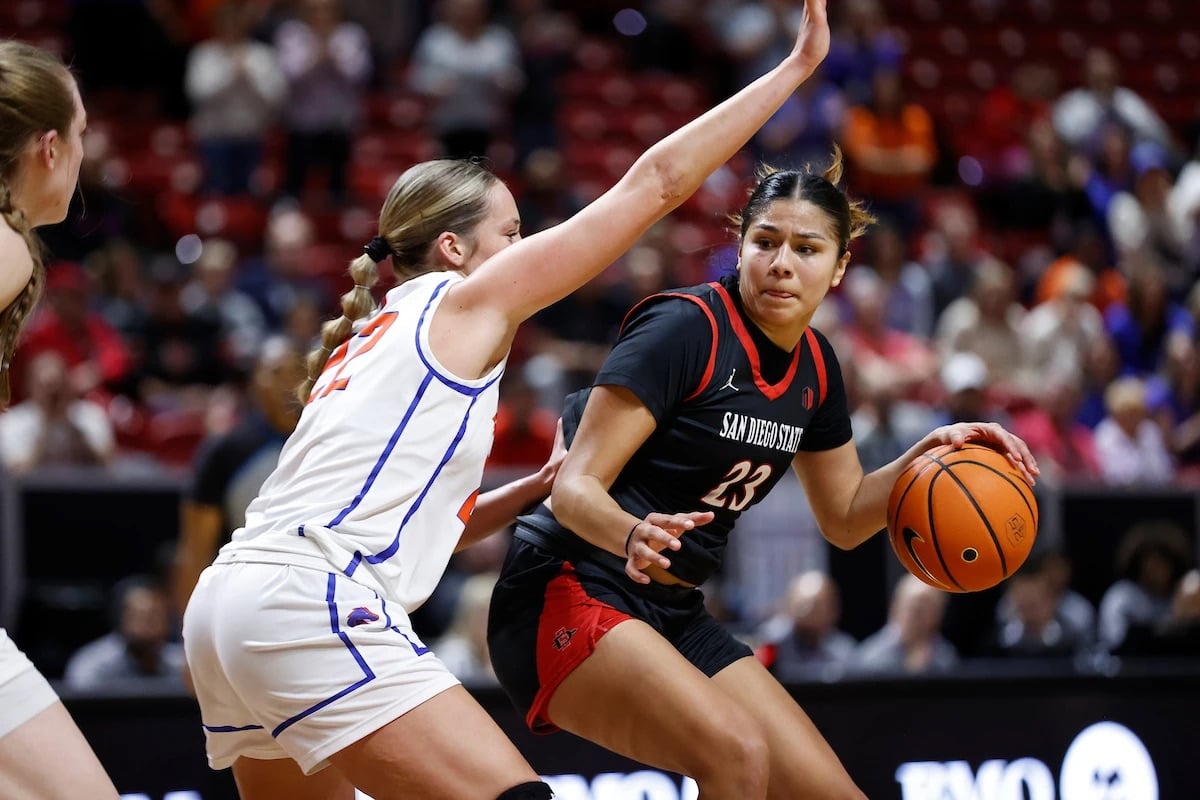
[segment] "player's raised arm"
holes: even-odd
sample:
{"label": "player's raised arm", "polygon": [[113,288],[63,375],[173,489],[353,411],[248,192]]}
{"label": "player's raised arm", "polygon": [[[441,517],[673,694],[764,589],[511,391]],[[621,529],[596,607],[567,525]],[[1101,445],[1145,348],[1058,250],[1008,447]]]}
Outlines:
{"label": "player's raised arm", "polygon": [[483,320],[494,316],[486,329],[505,339],[521,321],[563,297],[595,276],[627,250],[649,227],[687,199],[711,173],[736,153],[815,69],[828,52],[829,36],[825,0],[806,0],[802,23],[793,50],[778,66],[725,101],[669,135],[646,151],[615,186],[567,221],[531,237],[489,259],[452,292],[442,310]]}

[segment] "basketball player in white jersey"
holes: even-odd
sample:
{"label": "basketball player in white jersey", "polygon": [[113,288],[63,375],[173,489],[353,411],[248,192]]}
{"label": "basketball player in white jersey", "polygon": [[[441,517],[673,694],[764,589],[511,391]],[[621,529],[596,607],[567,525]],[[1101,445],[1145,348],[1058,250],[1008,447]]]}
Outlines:
{"label": "basketball player in white jersey", "polygon": [[[469,162],[437,161],[415,165],[397,180],[380,213],[379,234],[349,268],[356,286],[342,298],[343,315],[323,327],[323,347],[311,355],[303,416],[239,529],[198,582],[184,618],[184,640],[214,769],[232,766],[242,798],[352,798],[354,785],[378,800],[401,798],[472,800],[540,800],[552,795],[513,745],[412,630],[408,615],[430,596],[452,553],[502,527],[549,492],[557,459],[537,474],[475,499],[492,438],[498,384],[518,324],[596,276],[739,149],[818,65],[829,48],[825,0],[809,0],[794,49],[780,65],[720,105],[650,148],[615,186],[570,220],[521,241],[516,203],[497,178]],[[402,281],[376,310],[369,291],[384,260]]]}
{"label": "basketball player in white jersey", "polygon": [[[57,58],[38,48],[15,41],[0,41],[0,346],[0,408],[8,405],[8,369],[22,328],[37,301],[45,279],[45,267],[33,228],[64,220],[74,191],[83,154],[82,136],[87,117],[73,76]],[[0,627],[0,796],[6,800],[86,798],[116,799],[117,791],[79,730],[47,681]]]}

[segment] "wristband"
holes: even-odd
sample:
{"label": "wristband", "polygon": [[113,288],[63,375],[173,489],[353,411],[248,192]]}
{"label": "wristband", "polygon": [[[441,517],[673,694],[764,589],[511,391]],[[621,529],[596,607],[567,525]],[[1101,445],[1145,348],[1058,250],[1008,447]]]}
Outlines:
{"label": "wristband", "polygon": [[639,520],[630,530],[626,538],[624,547],[625,553],[628,558],[629,555],[629,546],[631,542],[632,537],[637,527],[641,524],[643,520]]}

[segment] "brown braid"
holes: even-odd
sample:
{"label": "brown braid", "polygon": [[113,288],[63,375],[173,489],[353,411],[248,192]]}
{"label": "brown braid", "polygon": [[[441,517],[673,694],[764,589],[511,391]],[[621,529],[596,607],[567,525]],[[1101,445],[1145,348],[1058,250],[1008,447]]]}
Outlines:
{"label": "brown braid", "polygon": [[7,407],[11,398],[9,372],[24,324],[40,299],[45,282],[45,269],[40,241],[33,232],[22,211],[12,208],[10,194],[7,186],[0,184],[0,214],[8,225],[25,240],[32,262],[31,275],[24,288],[0,315],[0,407]]}
{"label": "brown braid", "polygon": [[[386,257],[396,278],[402,282],[440,267],[430,263],[430,253],[439,236],[445,232],[453,232],[468,240],[472,239],[475,229],[490,209],[490,192],[500,179],[474,161],[441,159],[420,163],[406,170],[392,186],[380,212],[379,235],[389,252]],[[308,377],[297,390],[301,402],[308,402],[312,389],[332,352],[352,336],[354,323],[376,309],[370,289],[377,282],[379,265],[366,253],[351,262],[349,272],[356,286],[341,297],[342,315],[325,323],[321,330],[321,345],[307,356]]]}
{"label": "brown braid", "polygon": [[54,55],[28,44],[12,40],[0,41],[0,215],[6,224],[25,241],[32,263],[30,278],[20,293],[0,314],[0,407],[9,403],[9,367],[18,345],[22,329],[40,298],[46,280],[42,248],[24,211],[13,204],[12,189],[18,182],[25,165],[24,156],[31,141],[51,130],[57,131],[60,136],[68,136],[76,111],[73,86],[75,81],[67,69]]}
{"label": "brown braid", "polygon": [[375,308],[375,302],[370,290],[378,280],[377,264],[368,255],[362,255],[350,263],[349,272],[356,285],[341,297],[342,316],[323,323],[321,330],[321,346],[311,351],[306,359],[307,377],[296,392],[301,403],[307,403],[313,386],[333,351],[352,336],[354,322],[370,314]]}

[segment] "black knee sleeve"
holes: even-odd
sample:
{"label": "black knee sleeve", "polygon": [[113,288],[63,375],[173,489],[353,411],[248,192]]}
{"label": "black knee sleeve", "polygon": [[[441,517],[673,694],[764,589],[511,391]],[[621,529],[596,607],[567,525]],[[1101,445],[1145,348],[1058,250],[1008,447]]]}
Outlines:
{"label": "black knee sleeve", "polygon": [[551,800],[553,794],[548,784],[539,781],[524,783],[506,790],[498,796],[497,800]]}

